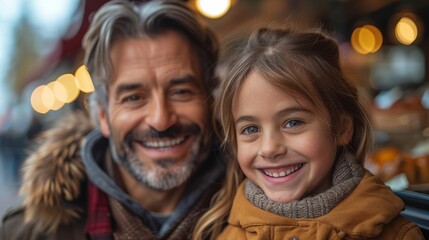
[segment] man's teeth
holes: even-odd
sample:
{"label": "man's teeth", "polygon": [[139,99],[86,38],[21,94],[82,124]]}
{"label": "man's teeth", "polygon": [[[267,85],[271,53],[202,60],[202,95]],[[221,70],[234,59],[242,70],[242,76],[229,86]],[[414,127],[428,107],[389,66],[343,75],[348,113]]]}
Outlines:
{"label": "man's teeth", "polygon": [[147,141],[143,141],[143,145],[146,147],[155,148],[163,148],[172,147],[181,143],[185,140],[185,137],[182,137],[178,138],[169,140],[165,140]]}
{"label": "man's teeth", "polygon": [[265,175],[275,178],[284,177],[289,175],[295,172],[300,169],[303,165],[304,164],[300,163],[292,167],[281,171],[271,172],[268,170],[264,169],[263,171]]}

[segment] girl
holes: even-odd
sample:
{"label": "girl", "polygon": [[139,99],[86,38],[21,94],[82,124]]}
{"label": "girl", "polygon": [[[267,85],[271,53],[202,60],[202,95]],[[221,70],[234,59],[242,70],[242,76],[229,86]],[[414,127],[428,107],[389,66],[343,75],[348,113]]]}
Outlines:
{"label": "girl", "polygon": [[[287,29],[260,29],[252,34],[245,48],[229,62],[216,104],[215,110],[223,128],[224,140],[237,160],[229,163],[226,185],[214,201],[214,205],[200,221],[195,230],[195,238],[228,239],[348,239],[423,239],[423,235],[417,226],[399,215],[404,207],[403,202],[381,181],[363,168],[363,162],[372,144],[372,132],[368,115],[358,100],[356,88],[346,81],[340,67],[338,43],[321,31],[302,31]],[[237,163],[247,178],[243,182]],[[221,233],[227,218],[227,225]]]}

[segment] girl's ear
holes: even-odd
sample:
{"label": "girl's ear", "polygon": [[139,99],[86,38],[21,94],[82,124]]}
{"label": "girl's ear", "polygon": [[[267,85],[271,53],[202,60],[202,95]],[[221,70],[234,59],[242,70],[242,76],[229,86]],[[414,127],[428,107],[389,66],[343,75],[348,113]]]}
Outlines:
{"label": "girl's ear", "polygon": [[109,125],[108,116],[105,111],[102,107],[99,107],[98,112],[98,118],[101,132],[105,138],[110,136],[110,130]]}
{"label": "girl's ear", "polygon": [[353,127],[353,120],[351,116],[347,114],[348,115],[344,114],[341,117],[341,126],[338,133],[337,140],[337,144],[340,145],[346,145],[350,142],[353,135],[354,130]]}

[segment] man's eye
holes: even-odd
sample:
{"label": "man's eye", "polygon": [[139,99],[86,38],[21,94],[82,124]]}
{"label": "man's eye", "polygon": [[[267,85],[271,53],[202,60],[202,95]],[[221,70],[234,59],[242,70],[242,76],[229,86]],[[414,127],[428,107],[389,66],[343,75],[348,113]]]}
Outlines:
{"label": "man's eye", "polygon": [[187,89],[177,89],[173,91],[173,94],[176,95],[180,95],[191,94],[192,92],[191,90]]}
{"label": "man's eye", "polygon": [[129,95],[131,96],[124,97],[122,101],[125,102],[132,102],[141,100],[141,96],[137,95]]}
{"label": "man's eye", "polygon": [[296,127],[302,124],[303,122],[299,120],[290,120],[288,121],[284,124],[284,128],[291,128]]}
{"label": "man's eye", "polygon": [[253,126],[248,126],[250,127],[245,127],[241,132],[242,134],[249,135],[255,133],[256,133],[260,130],[257,127]]}
{"label": "man's eye", "polygon": [[170,92],[170,97],[172,100],[179,101],[184,101],[184,102],[192,100],[195,95],[195,93],[192,89],[188,88],[178,88],[176,89],[172,89]]}

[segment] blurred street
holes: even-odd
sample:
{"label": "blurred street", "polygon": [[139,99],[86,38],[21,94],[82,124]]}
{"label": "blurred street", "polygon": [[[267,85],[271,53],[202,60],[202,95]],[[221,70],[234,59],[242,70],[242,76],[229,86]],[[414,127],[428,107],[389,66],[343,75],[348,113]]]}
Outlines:
{"label": "blurred street", "polygon": [[0,215],[2,216],[4,212],[12,206],[18,205],[21,201],[17,194],[20,182],[19,169],[22,162],[24,156],[23,149],[23,145],[26,141],[22,139],[13,139],[7,135],[2,135],[0,138],[0,184],[1,188],[0,195]]}

